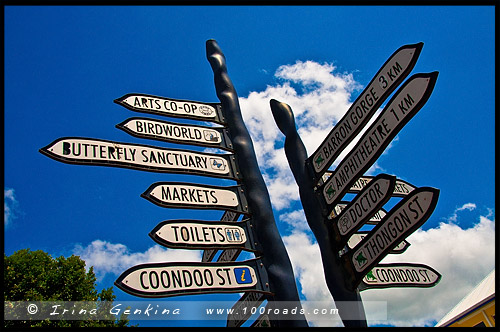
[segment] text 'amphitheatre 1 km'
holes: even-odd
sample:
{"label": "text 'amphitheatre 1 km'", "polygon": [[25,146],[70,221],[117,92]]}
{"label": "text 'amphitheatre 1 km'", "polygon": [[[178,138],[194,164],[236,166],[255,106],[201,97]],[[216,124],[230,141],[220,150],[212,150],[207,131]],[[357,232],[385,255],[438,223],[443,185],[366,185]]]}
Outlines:
{"label": "text 'amphitheatre 1 km'", "polygon": [[[233,180],[237,183],[231,187],[179,182],[155,182],[139,195],[162,208],[207,209],[225,211],[219,221],[185,219],[160,221],[148,234],[154,241],[164,247],[203,250],[202,262],[182,262],[146,263],[131,267],[120,275],[114,284],[126,293],[145,298],[160,298],[185,295],[215,293],[245,293],[233,308],[259,307],[266,299],[269,315],[261,315],[251,326],[303,327],[308,325],[302,310],[295,313],[293,319],[271,314],[273,308],[296,309],[301,307],[291,263],[275,223],[268,191],[259,169],[250,136],[242,118],[237,95],[228,74],[224,55],[214,39],[206,42],[207,58],[213,70],[215,87],[220,103],[208,103],[162,97],[139,93],[131,93],[115,100],[117,104],[135,112],[214,123],[214,127],[203,125],[191,125],[141,117],[130,118],[115,126],[132,136],[145,139],[213,148],[225,150],[224,154],[202,152],[71,136],[59,138],[39,151],[55,160],[70,164],[118,167],[158,173],[187,174]],[[286,136],[285,151],[300,190],[302,204],[309,224],[320,246],[327,284],[337,306],[341,310],[344,301],[355,301],[354,319],[343,319],[344,325],[349,327],[366,326],[366,320],[359,292],[366,289],[392,287],[432,287],[441,277],[437,271],[422,264],[378,264],[384,256],[404,252],[410,244],[404,239],[428,219],[435,207],[439,190],[427,187],[418,188],[391,175],[367,176],[363,175],[407,122],[420,110],[430,96],[438,73],[416,74],[404,83],[346,158],[332,171],[327,170],[353,138],[362,130],[384,101],[403,81],[415,65],[423,44],[402,46],[393,54],[315,152],[309,158],[296,131],[293,113],[288,105],[271,100],[271,109],[279,128]],[[246,310],[244,315],[234,312],[227,317],[227,327],[239,327],[251,317]],[[382,207],[391,197],[402,197],[401,201],[388,212]],[[236,261],[242,250],[255,254],[255,259]],[[358,194],[350,202],[341,200],[347,192]],[[364,224],[376,225],[371,231],[359,231]],[[220,249],[217,261],[213,261]]]}

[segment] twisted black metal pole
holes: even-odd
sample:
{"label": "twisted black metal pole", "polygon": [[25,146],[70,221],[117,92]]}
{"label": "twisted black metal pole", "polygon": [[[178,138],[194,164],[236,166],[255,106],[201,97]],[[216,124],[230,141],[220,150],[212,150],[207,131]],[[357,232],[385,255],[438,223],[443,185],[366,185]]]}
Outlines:
{"label": "twisted black metal pole", "polygon": [[[216,92],[221,103],[227,125],[229,129],[235,154],[238,160],[243,183],[246,189],[247,200],[252,216],[255,232],[263,252],[262,262],[267,271],[270,285],[270,290],[275,295],[268,298],[268,306],[272,309],[275,301],[279,301],[288,308],[298,307],[300,312],[301,307],[291,263],[275,222],[268,191],[258,165],[252,141],[242,117],[237,94],[227,72],[225,57],[215,40],[207,40],[206,45],[207,58],[213,70]],[[292,320],[278,320],[274,322],[280,327],[307,327],[308,325],[304,315],[299,312]]]}
{"label": "twisted black metal pole", "polygon": [[342,319],[345,327],[367,327],[364,309],[358,290],[349,290],[346,286],[344,271],[338,253],[340,249],[335,246],[330,228],[325,224],[321,207],[313,191],[314,183],[306,168],[307,151],[296,129],[293,112],[289,105],[272,99],[270,103],[272,114],[279,129],[286,136],[284,147],[286,156],[297,184],[304,212],[308,223],[317,240],[321,254],[326,282],[341,317],[346,314],[350,319]]}

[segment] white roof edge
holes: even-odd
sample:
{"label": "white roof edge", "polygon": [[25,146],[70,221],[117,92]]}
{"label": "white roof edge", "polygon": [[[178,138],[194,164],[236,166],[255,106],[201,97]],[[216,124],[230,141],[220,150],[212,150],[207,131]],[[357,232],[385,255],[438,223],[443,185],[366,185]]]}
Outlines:
{"label": "white roof edge", "polygon": [[472,311],[479,306],[489,301],[495,297],[495,269],[493,269],[474,289],[470,292],[452,309],[434,326],[438,327],[441,326],[445,326],[458,318],[462,317]]}

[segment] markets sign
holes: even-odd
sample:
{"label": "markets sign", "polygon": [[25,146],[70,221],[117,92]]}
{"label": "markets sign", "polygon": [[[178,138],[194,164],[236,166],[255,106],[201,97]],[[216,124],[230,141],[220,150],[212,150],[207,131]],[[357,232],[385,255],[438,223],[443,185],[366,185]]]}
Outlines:
{"label": "markets sign", "polygon": [[202,185],[189,183],[173,182],[158,182],[151,185],[141,196],[155,204],[163,207],[172,208],[212,209],[230,210],[239,213],[244,213],[248,212],[248,207],[242,187],[238,186],[221,187],[208,185]]}
{"label": "markets sign", "polygon": [[341,162],[328,179],[320,188],[328,212],[332,210],[335,205],[365,171],[368,170],[403,127],[423,106],[430,96],[434,87],[438,74],[437,72],[426,74],[417,74],[408,79],[392,98],[379,116],[363,135],[355,146]]}
{"label": "markets sign", "polygon": [[182,220],[169,220],[159,223],[149,234],[154,241],[162,245],[170,248],[191,249],[220,248],[236,248],[254,251],[252,243],[249,239],[250,235],[248,229],[249,219],[236,223],[226,222],[226,223],[210,221]]}
{"label": "markets sign", "polygon": [[252,290],[258,292],[269,293],[267,275],[264,268],[260,266],[260,259],[255,259],[231,263],[205,263],[195,262],[149,263],[137,265],[123,272],[115,282],[115,286],[132,295],[149,298],[156,298],[186,295],[216,293],[238,293]]}
{"label": "markets sign", "polygon": [[434,269],[429,266],[423,264],[407,263],[392,263],[390,264],[380,264],[374,267],[362,280],[358,288],[361,291],[368,289],[398,287],[433,287],[440,281],[441,275]]}
{"label": "markets sign", "polygon": [[436,206],[439,194],[439,190],[434,188],[426,187],[422,187],[415,190],[403,199],[391,209],[383,220],[369,232],[369,234],[350,251],[342,257],[345,261],[347,269],[351,271],[353,286],[354,289],[366,274],[400,243],[408,236],[418,229],[430,217]]}
{"label": "markets sign", "polygon": [[423,42],[411,45],[405,45],[398,49],[385,63],[365,89],[359,96],[339,122],[335,126],[318,148],[306,161],[314,175],[314,183],[318,182],[325,171],[331,166],[334,161],[363,128],[385,100],[412,70],[420,54],[423,44]]}
{"label": "markets sign", "polygon": [[220,103],[204,103],[195,101],[174,99],[161,97],[145,94],[127,94],[122,97],[114,100],[114,102],[130,110],[143,113],[149,113],[159,115],[182,118],[187,118],[224,124],[224,118],[222,114],[222,108]]}
{"label": "markets sign", "polygon": [[116,125],[117,128],[122,130],[133,136],[141,138],[150,139],[174,143],[185,144],[217,148],[232,151],[232,145],[226,128],[216,127],[209,127],[193,125],[180,124],[152,119],[135,117],[126,120],[121,123]]}
{"label": "markets sign", "polygon": [[58,139],[40,150],[41,153],[55,160],[71,164],[107,166],[127,168],[153,172],[182,173],[232,179],[239,179],[235,170],[236,165],[230,159],[232,155],[195,152],[185,150],[160,148],[152,146],[117,142],[97,139],[72,137]]}
{"label": "markets sign", "polygon": [[343,247],[347,242],[352,234],[364,225],[390,198],[395,185],[396,177],[385,174],[380,174],[361,191],[336,218],[332,219],[332,226],[334,230],[336,242],[339,247]]}

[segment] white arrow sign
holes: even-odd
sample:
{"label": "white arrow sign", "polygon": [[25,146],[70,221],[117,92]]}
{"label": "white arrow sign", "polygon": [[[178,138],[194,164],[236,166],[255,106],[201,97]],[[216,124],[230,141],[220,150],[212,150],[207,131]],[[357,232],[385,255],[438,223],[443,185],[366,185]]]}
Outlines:
{"label": "white arrow sign", "polygon": [[267,293],[269,289],[265,272],[260,266],[260,259],[231,263],[208,263],[188,262],[166,263],[150,263],[137,265],[123,272],[115,282],[116,286],[128,293],[136,296],[153,298],[195,294],[218,293],[234,293],[252,290]]}
{"label": "white arrow sign", "polygon": [[200,146],[212,147],[232,151],[232,145],[228,136],[225,128],[207,127],[201,126],[180,124],[152,119],[135,117],[126,120],[115,126],[118,128],[136,137],[164,141],[173,143],[188,144]]}
{"label": "white arrow sign", "polygon": [[172,182],[158,182],[151,185],[141,196],[162,207],[175,208],[213,209],[231,210],[240,213],[244,213],[248,212],[248,208],[243,190],[241,186],[222,187],[207,185],[201,185],[188,183]]}
{"label": "white arrow sign", "polygon": [[121,167],[153,172],[183,173],[233,179],[239,178],[233,169],[233,165],[230,160],[232,155],[203,153],[177,149],[168,149],[145,145],[124,143],[104,140],[87,138],[68,137],[59,139],[39,150],[40,152],[55,160],[72,164],[99,166]]}
{"label": "white arrow sign", "polygon": [[[237,221],[240,215],[241,214],[231,211],[225,211],[223,215],[220,220],[220,221],[225,222],[233,222]],[[212,260],[215,256],[218,250],[219,249],[205,249],[203,253],[202,260],[202,262],[211,262]],[[234,249],[230,249],[228,250],[232,250]]]}
{"label": "white arrow sign", "polygon": [[[354,233],[351,237],[347,243],[347,246],[351,249],[352,249],[364,239],[369,233],[368,231],[359,231],[361,232]],[[391,254],[400,254],[404,252],[410,245],[410,243],[405,240],[402,241],[402,242],[397,245],[394,249],[389,252]]]}
{"label": "white arrow sign", "polygon": [[385,174],[380,174],[358,194],[340,214],[339,216],[333,219],[332,225],[334,229],[337,246],[340,248],[346,244],[352,234],[360,228],[390,199],[394,186],[396,177]]}
{"label": "white arrow sign", "polygon": [[395,263],[389,264],[381,264],[374,267],[363,279],[358,288],[360,291],[368,289],[396,287],[433,287],[440,281],[441,275],[435,270],[429,266],[423,264],[405,263],[401,264]]}
{"label": "white arrow sign", "polygon": [[342,118],[335,126],[315,152],[307,159],[307,163],[314,173],[314,179],[317,183],[322,175],[330,166],[340,154],[362,129],[370,119],[383,102],[411,71],[417,60],[423,46],[423,42],[412,45],[405,45],[398,49],[386,62]]}
{"label": "white arrow sign", "polygon": [[342,161],[335,170],[332,175],[324,185],[320,189],[328,210],[331,210],[342,197],[362,174],[371,167],[371,166],[382,153],[392,140],[410,119],[421,109],[430,96],[436,82],[438,73],[435,72],[427,74],[417,74],[412,76],[398,91],[392,98],[379,116],[363,135],[356,145]]}
{"label": "white arrow sign", "polygon": [[205,121],[209,121],[219,123],[224,123],[224,119],[222,115],[221,107],[220,103],[204,103],[193,101],[167,98],[144,94],[127,94],[122,97],[114,100],[114,102],[133,111],[144,113],[149,113],[166,116],[174,117],[187,118]]}
{"label": "white arrow sign", "polygon": [[[376,224],[382,220],[388,212],[384,209],[382,208],[376,212],[366,223],[367,224]],[[339,202],[341,203],[337,204],[328,217],[330,220],[340,215],[340,214],[347,206],[350,202]]]}
{"label": "white arrow sign", "polygon": [[252,244],[248,236],[248,225],[249,219],[236,223],[227,223],[208,221],[186,220],[174,220],[164,221],[159,224],[149,233],[153,240],[162,245],[172,248],[194,249],[215,248],[238,248],[253,251]]}

